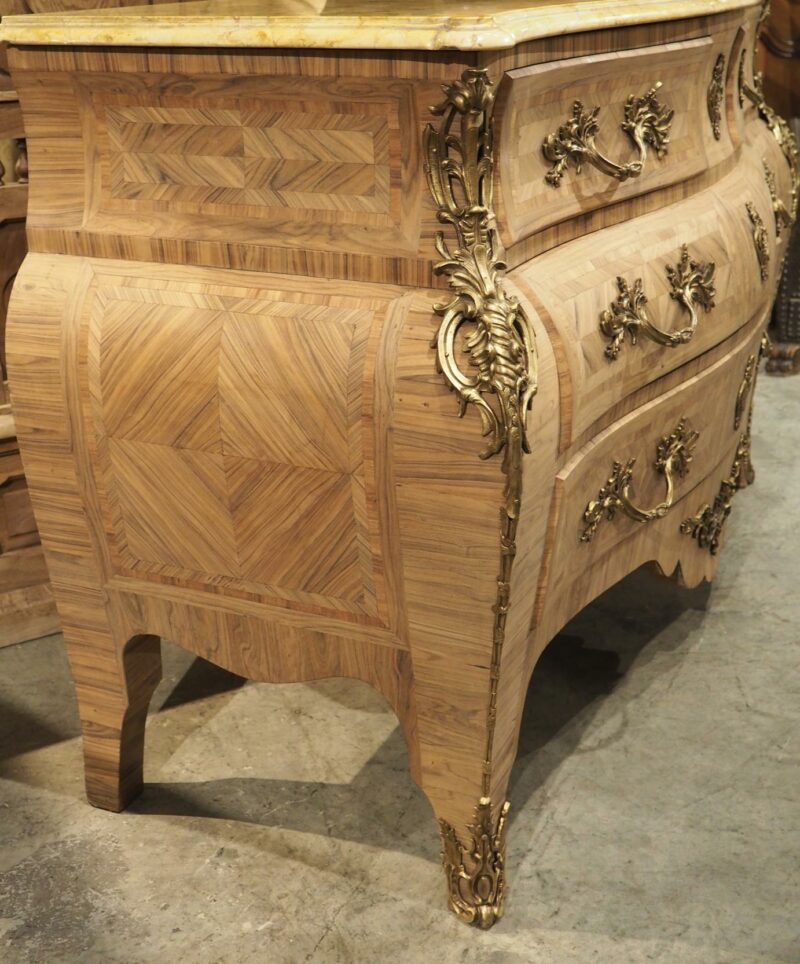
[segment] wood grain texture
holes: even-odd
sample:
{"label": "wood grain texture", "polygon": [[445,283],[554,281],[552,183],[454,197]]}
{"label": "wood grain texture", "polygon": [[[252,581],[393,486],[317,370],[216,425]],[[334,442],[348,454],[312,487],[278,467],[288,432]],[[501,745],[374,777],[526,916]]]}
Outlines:
{"label": "wood grain texture", "polygon": [[[751,106],[738,104],[733,56],[751,42],[756,5],[736,14],[533,41],[497,54],[420,53],[91,49],[49,46],[10,50],[31,143],[31,247],[11,300],[9,364],[26,464],[78,690],[91,800],[118,809],[140,786],[144,712],[159,673],[157,637],[168,637],[239,674],[274,682],[345,674],[378,688],[402,721],[414,776],[441,817],[465,839],[486,779],[487,731],[495,733],[488,789],[496,809],[505,798],[529,675],[542,648],[579,607],[648,560],[692,583],[712,575],[715,563],[678,525],[719,489],[737,442],[731,419],[746,360],[756,349],[772,298],[785,238],[777,239],[762,165],[767,158],[785,202],[792,186],[778,144]],[[504,286],[520,301],[536,336],[540,384],[527,424],[534,451],[522,459],[523,494],[499,675],[492,669],[505,480],[500,458],[480,458],[485,442],[475,405],[462,412],[437,369],[431,344],[443,282],[433,278],[438,210],[427,192],[419,145],[431,102],[468,67],[484,67],[498,90],[498,228],[513,247]],[[614,117],[634,75],[642,81],[651,69],[673,79],[676,112],[674,152],[628,193],[608,191],[592,176],[563,185],[564,205],[540,213],[553,195],[529,189],[545,171],[522,105],[552,101],[554,119],[574,95],[597,101]],[[616,275],[643,278],[654,319],[669,330],[681,323],[664,273],[686,243],[693,257],[717,262],[718,306],[679,349],[629,343],[614,364],[605,357],[598,316],[614,297]],[[591,546],[579,544],[580,513],[606,479],[613,459],[638,457],[637,499],[655,501],[663,480],[650,467],[657,443],[683,415],[695,423],[700,446],[673,512],[653,523],[607,522]],[[721,140],[713,136],[704,95],[719,53],[728,59]],[[766,221],[772,268],[761,283],[746,206],[749,201]]]}
{"label": "wood grain texture", "polygon": [[[379,286],[324,284],[271,276],[152,264],[143,275],[140,266],[35,254],[27,258],[14,293],[12,360],[20,432],[26,440],[26,465],[67,638],[80,672],[84,659],[94,667],[93,646],[112,654],[134,634],[170,636],[211,635],[200,628],[208,610],[234,635],[223,662],[232,668],[242,659],[257,678],[298,678],[336,672],[367,679],[407,715],[420,782],[437,807],[466,823],[471,818],[472,788],[479,785],[489,675],[482,656],[491,633],[501,480],[494,465],[479,460],[480,435],[473,417],[461,419],[429,356],[432,290],[406,294]],[[214,325],[231,325],[232,336],[279,337],[288,319],[305,352],[313,348],[315,332],[328,331],[316,356],[329,377],[298,383],[290,359],[293,340],[273,342],[285,370],[248,382],[245,366],[228,395],[222,335]],[[276,482],[297,468],[300,482],[351,473],[358,477],[346,494],[350,507],[363,498],[364,521],[344,513],[328,491],[293,489],[294,502],[320,498],[320,515],[280,537],[285,518]],[[552,475],[557,431],[556,398],[538,407],[532,427],[542,441],[541,459],[528,465],[535,485]],[[519,548],[530,564],[520,570],[520,597],[532,600],[545,521],[531,503]],[[315,414],[315,395],[322,385],[332,394],[324,410],[332,425],[313,445],[317,422],[312,418],[293,453],[285,449],[286,418]],[[155,626],[141,616],[151,597],[184,614],[169,633],[163,612]],[[256,410],[253,419],[192,418],[210,405],[240,411],[242,397]],[[343,313],[353,339],[360,324],[374,325],[357,351],[334,338]],[[119,663],[112,662],[98,688],[128,693]],[[168,292],[196,304],[198,314],[159,310]],[[514,614],[515,645],[522,656],[531,611]],[[87,604],[108,596],[98,628],[83,620]],[[184,433],[174,434],[172,391],[182,392]],[[243,644],[250,655],[233,655],[243,632],[254,634],[258,626],[262,643]],[[554,378],[545,332],[540,330],[543,370]],[[182,391],[183,371],[197,368],[193,390]],[[214,377],[204,379],[201,361],[211,354]],[[251,521],[236,529],[237,506]],[[293,585],[297,573],[319,585]],[[413,688],[407,680],[409,650],[413,664]],[[273,553],[265,540],[284,538]],[[92,685],[88,684],[86,713],[91,713]],[[354,375],[347,375],[346,359],[356,362]],[[113,712],[127,713],[118,695]],[[214,319],[202,313],[213,299]]]}

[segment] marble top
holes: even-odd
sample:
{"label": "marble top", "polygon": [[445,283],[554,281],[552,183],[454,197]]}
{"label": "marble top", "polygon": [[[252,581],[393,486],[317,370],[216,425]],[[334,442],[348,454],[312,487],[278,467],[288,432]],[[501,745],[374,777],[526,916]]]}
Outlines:
{"label": "marble top", "polygon": [[303,0],[184,0],[172,2],[68,13],[6,16],[0,25],[0,39],[15,44],[254,47],[361,48],[374,49],[471,50],[508,48],[527,40],[562,34],[712,14],[758,5],[758,0]]}

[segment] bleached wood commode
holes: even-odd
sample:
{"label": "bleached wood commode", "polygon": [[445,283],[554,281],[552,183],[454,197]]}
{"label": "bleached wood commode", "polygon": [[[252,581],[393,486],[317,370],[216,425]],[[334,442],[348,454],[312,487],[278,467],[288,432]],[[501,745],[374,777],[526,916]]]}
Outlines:
{"label": "bleached wood commode", "polygon": [[29,254],[13,292],[9,333],[11,384],[23,454],[69,651],[83,722],[87,791],[92,804],[118,811],[141,790],[144,715],[160,674],[159,636],[252,679],[277,682],[347,675],[373,684],[395,709],[406,734],[411,770],[440,820],[450,906],[463,919],[487,928],[503,913],[506,793],[528,680],[542,649],[573,614],[622,576],[649,560],[692,585],[714,574],[722,530],[737,488],[749,477],[749,413],[760,347],[796,199],[796,151],[785,126],[764,103],[752,65],[761,5],[750,0],[374,3],[363,0],[212,0],[70,15],[7,18],[2,27],[24,113],[30,156]]}

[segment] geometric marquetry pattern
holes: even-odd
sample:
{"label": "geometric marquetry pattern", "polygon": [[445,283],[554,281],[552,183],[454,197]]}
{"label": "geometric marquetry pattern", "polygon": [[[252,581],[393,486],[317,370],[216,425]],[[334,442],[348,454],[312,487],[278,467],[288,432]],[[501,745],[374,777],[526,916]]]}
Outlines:
{"label": "geometric marquetry pattern", "polygon": [[229,100],[181,106],[106,105],[103,113],[108,141],[108,164],[111,196],[118,199],[179,202],[199,210],[210,205],[223,205],[387,215],[390,209],[390,160],[389,155],[390,105],[368,108],[337,103],[329,104],[253,101],[248,105]]}
{"label": "geometric marquetry pattern", "polygon": [[[204,582],[234,579],[250,590],[292,596],[372,615],[375,603],[370,557],[363,552],[369,541],[364,477],[362,381],[367,339],[375,313],[363,307],[331,307],[271,291],[255,298],[148,287],[104,285],[96,289],[92,324],[96,357],[95,424],[99,454],[106,467],[104,493],[108,507],[112,539],[121,569]],[[128,377],[135,358],[137,378]]]}

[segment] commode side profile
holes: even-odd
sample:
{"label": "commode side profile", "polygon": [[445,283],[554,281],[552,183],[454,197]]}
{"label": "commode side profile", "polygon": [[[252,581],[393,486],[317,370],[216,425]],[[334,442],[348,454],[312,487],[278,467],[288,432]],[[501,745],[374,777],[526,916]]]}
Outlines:
{"label": "commode side profile", "polygon": [[681,0],[660,7],[624,1],[577,15],[572,4],[483,0],[437,13],[401,14],[366,1],[352,15],[295,13],[289,0],[259,5],[218,1],[195,13],[152,6],[82,13],[3,18],[2,33],[25,118],[30,164],[29,247],[9,308],[8,355],[17,429],[78,695],[89,801],[119,811],[141,790],[146,713],[160,674],[161,636],[248,679],[277,683],[340,676],[364,680],[382,693],[403,726],[411,771],[440,823],[449,907],[463,920],[487,929],[502,915],[506,881],[506,794],[529,678],[544,647],[576,612],[645,562],[691,586],[713,577],[737,490],[751,481],[750,424],[753,389],[785,245],[798,205],[798,153],[788,127],[766,104],[752,64],[763,8],[750,0]]}

